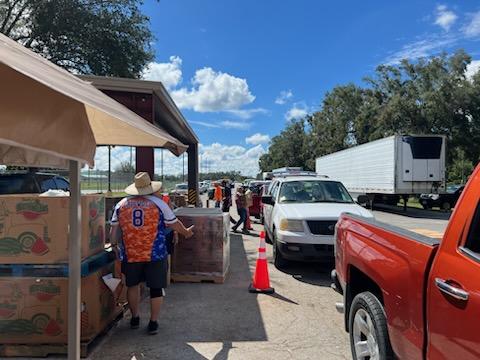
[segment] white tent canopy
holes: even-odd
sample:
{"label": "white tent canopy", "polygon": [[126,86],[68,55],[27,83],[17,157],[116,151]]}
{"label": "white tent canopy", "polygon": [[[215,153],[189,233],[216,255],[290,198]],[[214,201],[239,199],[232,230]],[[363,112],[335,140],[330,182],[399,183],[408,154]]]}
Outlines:
{"label": "white tent canopy", "polygon": [[69,277],[68,355],[70,359],[78,359],[80,355],[80,276],[81,255],[80,246],[81,232],[80,189],[79,182],[81,165],[85,164],[93,165],[96,145],[117,145],[158,147],[167,148],[178,156],[186,150],[186,146],[165,132],[146,121],[92,86],[30,51],[19,44],[0,34],[0,164],[70,168],[70,186]]}

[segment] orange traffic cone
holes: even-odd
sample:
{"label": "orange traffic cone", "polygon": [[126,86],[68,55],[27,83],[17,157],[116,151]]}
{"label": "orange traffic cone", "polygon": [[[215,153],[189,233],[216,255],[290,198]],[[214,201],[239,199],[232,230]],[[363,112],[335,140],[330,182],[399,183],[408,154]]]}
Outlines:
{"label": "orange traffic cone", "polygon": [[254,293],[265,293],[269,294],[274,293],[274,288],[270,287],[270,283],[268,269],[268,265],[267,261],[266,252],[265,233],[262,231],[260,234],[260,243],[258,251],[259,251],[257,260],[256,267],[252,282],[249,287],[249,292]]}

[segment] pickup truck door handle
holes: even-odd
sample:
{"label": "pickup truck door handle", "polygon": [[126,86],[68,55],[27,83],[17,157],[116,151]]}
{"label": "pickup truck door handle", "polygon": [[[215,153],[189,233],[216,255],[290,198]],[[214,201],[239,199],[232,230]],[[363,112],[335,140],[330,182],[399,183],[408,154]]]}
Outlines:
{"label": "pickup truck door handle", "polygon": [[469,296],[468,292],[465,291],[457,287],[451,285],[444,280],[440,278],[435,278],[435,283],[438,289],[442,292],[456,299],[464,301],[467,301]]}

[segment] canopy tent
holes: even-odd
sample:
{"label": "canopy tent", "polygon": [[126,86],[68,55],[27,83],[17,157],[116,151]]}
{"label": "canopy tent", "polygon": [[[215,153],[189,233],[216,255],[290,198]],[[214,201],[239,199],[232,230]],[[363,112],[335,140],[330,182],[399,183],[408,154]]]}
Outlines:
{"label": "canopy tent", "polygon": [[187,147],[182,143],[165,132],[149,123],[95,88],[6,37],[0,34],[0,163],[4,164],[66,168],[70,169],[70,187],[69,278],[68,302],[69,307],[68,328],[68,354],[70,359],[80,359],[80,264],[81,260],[80,243],[81,236],[80,187],[80,169],[83,164],[93,165],[96,145],[119,145],[161,147],[166,148],[176,155],[183,153]]}

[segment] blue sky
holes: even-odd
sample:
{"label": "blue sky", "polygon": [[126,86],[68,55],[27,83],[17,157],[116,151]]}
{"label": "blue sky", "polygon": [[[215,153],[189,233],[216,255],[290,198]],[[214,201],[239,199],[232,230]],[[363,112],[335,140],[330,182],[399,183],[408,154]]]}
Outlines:
{"label": "blue sky", "polygon": [[[258,157],[268,149],[268,141],[283,129],[288,121],[318,109],[324,94],[335,86],[351,82],[359,83],[381,63],[396,63],[402,58],[416,58],[464,48],[476,59],[480,59],[479,47],[480,31],[480,2],[392,1],[245,0],[161,0],[147,1],[142,10],[151,18],[151,28],[157,39],[153,45],[156,55],[155,62],[149,65],[144,74],[144,78],[162,81],[200,138],[202,171],[208,164],[210,170],[239,170],[246,174],[255,174],[258,170]],[[182,171],[182,161],[165,154],[165,173],[178,173]],[[127,157],[126,150],[117,149],[114,155],[114,162]],[[100,160],[106,153],[100,148],[97,156]],[[478,68],[479,62],[474,62],[471,71]]]}

